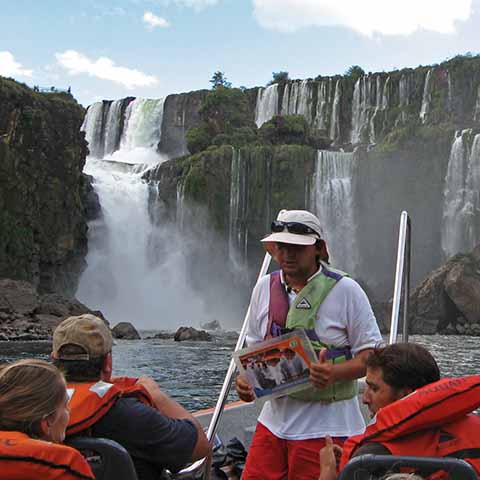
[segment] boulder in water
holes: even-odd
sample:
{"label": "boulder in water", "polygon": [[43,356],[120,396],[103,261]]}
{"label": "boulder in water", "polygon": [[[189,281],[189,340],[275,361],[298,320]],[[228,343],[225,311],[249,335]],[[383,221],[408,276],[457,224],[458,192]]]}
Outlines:
{"label": "boulder in water", "polygon": [[132,324],[128,322],[119,322],[112,330],[112,336],[117,339],[121,339],[136,340],[141,338],[138,332]]}
{"label": "boulder in water", "polygon": [[207,330],[221,330],[221,327],[219,322],[217,321],[219,320],[212,320],[211,322],[207,322],[203,324],[200,325],[202,329]]}
{"label": "boulder in water", "polygon": [[192,327],[180,327],[176,332],[174,336],[174,341],[211,341],[212,339],[211,335],[207,332],[202,330],[197,330]]}

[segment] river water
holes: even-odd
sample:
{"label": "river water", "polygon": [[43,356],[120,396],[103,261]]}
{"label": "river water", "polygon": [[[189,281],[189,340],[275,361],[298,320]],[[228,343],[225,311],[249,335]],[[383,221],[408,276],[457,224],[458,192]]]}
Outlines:
{"label": "river water", "polygon": [[[231,338],[218,337],[214,342],[175,342],[171,340],[143,339],[135,341],[117,340],[113,348],[114,375],[148,375],[154,378],[166,392],[191,411],[214,406],[222,384],[236,341]],[[420,343],[430,350],[439,363],[442,376],[450,376],[472,374],[478,374],[480,370],[480,338],[460,336],[416,336],[410,336],[410,341]],[[51,346],[49,342],[0,342],[0,360],[9,361],[21,358],[34,357],[48,359]],[[236,400],[236,393],[230,393],[230,400]],[[153,332],[141,332],[142,336],[149,336]]]}

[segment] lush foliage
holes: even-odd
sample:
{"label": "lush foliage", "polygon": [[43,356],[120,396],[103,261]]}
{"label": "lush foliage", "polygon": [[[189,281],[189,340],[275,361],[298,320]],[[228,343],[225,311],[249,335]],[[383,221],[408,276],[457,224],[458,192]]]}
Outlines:
{"label": "lush foliage", "polygon": [[273,79],[269,82],[268,83],[267,85],[271,85],[276,83],[278,84],[282,84],[286,83],[290,80],[289,75],[289,73],[285,71],[280,71],[278,72],[272,72]]}
{"label": "lush foliage", "polygon": [[216,71],[209,82],[212,84],[212,89],[216,89],[220,87],[227,88],[231,88],[231,83],[227,81],[227,79],[224,72],[218,71]]}
{"label": "lush foliage", "polygon": [[365,75],[365,72],[362,67],[361,67],[357,65],[352,65],[346,70],[345,75],[345,76],[350,77],[354,82],[359,78]]}

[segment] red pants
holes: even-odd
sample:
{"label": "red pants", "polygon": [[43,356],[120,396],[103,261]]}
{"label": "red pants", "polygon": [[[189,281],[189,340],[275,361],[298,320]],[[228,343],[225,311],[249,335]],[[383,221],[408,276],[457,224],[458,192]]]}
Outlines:
{"label": "red pants", "polygon": [[[247,457],[245,469],[242,476],[242,480],[318,480],[320,473],[319,451],[325,444],[325,438],[302,440],[284,440],[277,437],[264,426],[258,423]],[[333,438],[334,443],[342,445],[345,438]]]}

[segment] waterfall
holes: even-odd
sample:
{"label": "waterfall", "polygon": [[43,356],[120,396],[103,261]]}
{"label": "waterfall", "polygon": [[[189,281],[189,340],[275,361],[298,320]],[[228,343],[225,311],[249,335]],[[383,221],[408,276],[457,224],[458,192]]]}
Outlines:
{"label": "waterfall", "polygon": [[402,107],[409,105],[410,101],[410,95],[411,91],[410,82],[410,76],[407,74],[402,74],[399,83],[399,106]]}
{"label": "waterfall", "polygon": [[120,145],[122,150],[132,150],[136,148],[156,149],[160,140],[161,130],[163,115],[164,99],[151,99],[137,98],[128,105],[125,115],[125,126]]}
{"label": "waterfall", "polygon": [[426,75],[425,79],[423,95],[421,108],[419,116],[423,124],[427,121],[431,106],[431,95],[433,86],[431,80],[433,69],[429,69]]}
{"label": "waterfall", "polygon": [[444,254],[448,257],[457,253],[470,251],[480,240],[480,203],[479,199],[480,183],[480,134],[475,135],[471,148],[469,147],[472,131],[468,129],[461,132],[456,132],[449,159],[445,181],[442,232],[442,247]]}
{"label": "waterfall", "polygon": [[104,153],[103,133],[104,131],[104,102],[96,102],[88,107],[87,112],[80,130],[85,131],[85,137],[89,145],[90,157],[97,158],[102,158]]}
{"label": "waterfall", "polygon": [[330,137],[333,141],[335,143],[340,140],[340,118],[341,98],[342,92],[341,81],[340,79],[336,81],[334,97],[330,126]]}
{"label": "waterfall", "polygon": [[327,243],[333,265],[353,274],[358,267],[358,255],[356,239],[356,228],[353,209],[354,204],[352,196],[352,182],[354,162],[352,153],[326,151],[318,150],[316,168],[312,184],[310,204],[320,220],[323,230],[323,235]]}
{"label": "waterfall", "polygon": [[311,107],[312,99],[312,90],[308,80],[304,80],[300,82],[296,81],[286,84],[285,87],[282,102],[281,111],[281,115],[303,115],[310,125],[312,121]]}
{"label": "waterfall", "polygon": [[106,123],[104,131],[104,155],[108,155],[114,153],[118,148],[121,136],[122,116],[122,110],[124,99],[114,101],[110,106],[106,118]]}
{"label": "waterfall", "polygon": [[259,88],[257,95],[256,109],[255,116],[255,122],[258,128],[259,128],[266,122],[272,119],[274,115],[278,115],[278,84],[276,83],[265,88]]}
{"label": "waterfall", "polygon": [[[197,321],[209,320],[205,313],[204,301],[188,287],[187,260],[184,254],[186,240],[176,227],[161,218],[154,221],[149,212],[149,200],[154,199],[157,185],[149,185],[142,177],[143,173],[164,160],[157,152],[157,146],[160,139],[163,100],[135,99],[126,109],[120,150],[100,158],[90,155],[87,159],[84,171],[94,177],[94,188],[99,197],[103,215],[89,224],[89,249],[87,257],[87,267],[80,279],[77,297],[92,308],[101,310],[111,322],[128,321],[142,328],[173,328],[186,319],[193,318]],[[106,116],[102,113],[106,123],[102,128],[105,132],[105,146],[114,144],[113,139],[119,137],[119,102],[113,102]],[[83,127],[86,132],[87,139],[98,139],[95,128],[99,128],[100,103],[90,107]],[[94,153],[101,150],[90,147]],[[180,198],[184,194],[180,188]]]}
{"label": "waterfall", "polygon": [[480,122],[480,84],[477,91],[477,96],[475,105],[474,114],[474,121],[476,122]]}
{"label": "waterfall", "polygon": [[329,112],[329,108],[331,101],[332,79],[328,78],[327,80],[321,80],[318,87],[316,117],[314,121],[314,126],[318,129],[327,131],[329,120],[328,116]]}

